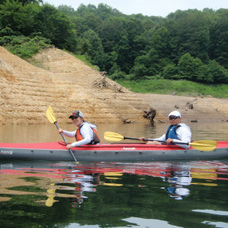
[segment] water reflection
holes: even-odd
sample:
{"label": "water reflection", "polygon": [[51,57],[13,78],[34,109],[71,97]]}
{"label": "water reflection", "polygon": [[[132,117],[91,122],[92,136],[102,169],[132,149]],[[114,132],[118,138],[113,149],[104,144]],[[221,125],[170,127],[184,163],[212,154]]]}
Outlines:
{"label": "water reflection", "polygon": [[[70,198],[70,202],[71,202],[73,207],[76,206],[80,206],[81,202],[82,204],[84,199],[88,197],[84,195],[84,192],[95,192],[96,190],[93,183],[94,178],[90,175],[86,175],[83,170],[79,170],[75,169],[73,170],[62,170],[61,172],[62,174],[60,178],[61,178],[61,182],[52,183],[51,182],[50,187],[47,191],[48,195],[47,194],[48,198],[45,203],[47,207],[51,207],[54,203],[59,201],[53,198],[58,197],[58,198],[65,197]],[[58,172],[59,174],[59,169]]]}
{"label": "water reflection", "polygon": [[[103,227],[132,227],[136,224],[152,221],[156,223],[167,224],[183,227],[199,227],[202,221],[202,212],[204,216],[204,221],[212,221],[207,217],[211,216],[207,210],[221,212],[220,218],[214,217],[213,222],[228,222],[226,213],[228,198],[226,193],[228,185],[228,163],[220,161],[194,161],[190,162],[154,162],[132,163],[108,163],[104,162],[90,163],[82,163],[76,166],[72,163],[63,162],[59,163],[39,162],[0,162],[0,210],[2,215],[0,221],[4,220],[13,223],[16,228],[18,215],[22,225],[34,224],[52,227],[59,223],[63,227],[72,224],[85,224]],[[180,218],[179,213],[185,213],[185,219]],[[187,222],[191,225],[186,226]]]}
{"label": "water reflection", "polygon": [[[200,185],[214,187],[218,186],[217,181],[219,180],[228,181],[228,165],[225,163],[209,161],[200,161],[198,162],[163,162],[129,163],[108,163],[104,162],[96,163],[83,163],[73,167],[73,163],[54,163],[50,164],[41,162],[33,163],[26,162],[2,163],[0,171],[1,183],[0,194],[6,196],[0,198],[0,201],[10,200],[10,195],[36,194],[41,195],[47,195],[47,200],[42,202],[47,206],[50,207],[61,198],[69,198],[74,205],[83,203],[84,199],[88,198],[85,193],[88,192],[96,193],[97,186],[121,187],[123,186],[128,187],[132,186],[135,182],[131,176],[132,182],[127,181],[126,177],[130,175],[144,177],[146,176],[160,178],[165,183],[159,188],[166,191],[169,196],[177,200],[182,200],[190,194],[189,186],[194,185]],[[133,185],[140,188],[148,188],[148,183]]]}
{"label": "water reflection", "polygon": [[167,192],[171,195],[169,196],[172,197],[177,200],[182,200],[184,196],[188,196],[190,192],[190,190],[186,187],[184,186],[188,186],[191,184],[192,178],[190,172],[191,171],[184,171],[180,170],[176,171],[172,170],[170,172],[166,174],[167,176],[163,180],[170,184],[169,185],[167,188]]}

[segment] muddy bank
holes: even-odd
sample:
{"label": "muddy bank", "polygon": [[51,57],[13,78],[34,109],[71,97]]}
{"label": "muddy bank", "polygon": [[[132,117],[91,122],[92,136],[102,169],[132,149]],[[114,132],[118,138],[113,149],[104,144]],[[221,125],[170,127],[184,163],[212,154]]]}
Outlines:
{"label": "muddy bank", "polygon": [[228,121],[228,99],[223,99],[203,97],[190,97],[171,95],[146,94],[138,94],[139,97],[147,102],[151,106],[153,107],[166,117],[173,110],[177,110],[181,112],[183,119],[190,121],[206,122],[215,121]]}

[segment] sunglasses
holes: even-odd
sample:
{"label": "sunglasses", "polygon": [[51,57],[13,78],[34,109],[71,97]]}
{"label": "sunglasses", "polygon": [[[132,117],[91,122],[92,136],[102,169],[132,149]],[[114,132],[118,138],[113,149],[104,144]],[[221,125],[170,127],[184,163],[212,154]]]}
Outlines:
{"label": "sunglasses", "polygon": [[73,120],[79,118],[77,117],[72,117],[71,119]]}
{"label": "sunglasses", "polygon": [[170,115],[169,120],[171,120],[176,119],[181,117],[174,116],[171,116]]}

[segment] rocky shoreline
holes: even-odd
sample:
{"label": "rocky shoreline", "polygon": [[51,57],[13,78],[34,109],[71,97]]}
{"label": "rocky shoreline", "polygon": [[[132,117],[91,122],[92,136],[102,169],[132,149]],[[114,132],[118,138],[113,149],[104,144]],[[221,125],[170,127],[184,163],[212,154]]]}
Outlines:
{"label": "rocky shoreline", "polygon": [[166,116],[173,110],[179,110],[182,114],[182,118],[189,121],[194,122],[208,122],[212,121],[215,122],[219,121],[219,122],[223,121],[228,122],[228,99],[223,99],[207,97],[189,97],[173,95],[169,95],[147,94],[138,94],[139,97],[147,102],[151,106],[155,109],[159,111],[162,115]]}

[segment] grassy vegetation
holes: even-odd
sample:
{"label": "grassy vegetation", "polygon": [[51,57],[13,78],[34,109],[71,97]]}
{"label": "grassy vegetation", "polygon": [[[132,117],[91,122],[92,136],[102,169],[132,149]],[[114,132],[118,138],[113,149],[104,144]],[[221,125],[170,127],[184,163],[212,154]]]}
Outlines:
{"label": "grassy vegetation", "polygon": [[171,94],[175,93],[176,95],[189,96],[210,96],[218,98],[228,98],[228,85],[224,84],[216,85],[207,85],[193,82],[184,80],[178,80],[178,81],[162,79],[147,79],[149,80],[135,81],[117,80],[118,83],[134,92],[143,93],[167,94]]}
{"label": "grassy vegetation", "polygon": [[27,37],[23,36],[7,36],[9,37],[4,37],[0,38],[0,45],[4,46],[7,50],[16,55],[26,60],[30,58],[35,54],[37,53],[42,49],[46,47],[53,47],[50,44],[51,41],[47,39],[42,37],[36,36],[32,38]]}
{"label": "grassy vegetation", "polygon": [[85,55],[74,55],[73,53],[73,55],[85,63],[92,68],[98,70],[99,72],[99,67],[92,64],[91,63],[86,57]]}

